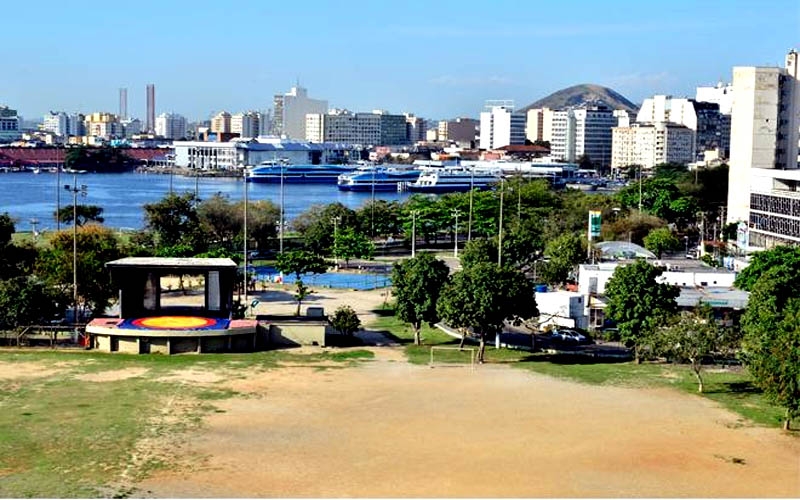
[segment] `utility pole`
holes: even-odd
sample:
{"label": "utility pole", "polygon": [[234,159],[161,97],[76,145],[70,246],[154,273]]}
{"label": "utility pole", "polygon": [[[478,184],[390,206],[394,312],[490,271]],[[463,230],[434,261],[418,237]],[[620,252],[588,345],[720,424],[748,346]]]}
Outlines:
{"label": "utility pole", "polygon": [[460,213],[458,209],[453,209],[450,214],[455,218],[454,235],[454,258],[458,258],[458,218]]}
{"label": "utility pole", "polygon": [[504,191],[504,179],[505,178],[501,177],[500,204],[500,208],[498,230],[498,268],[502,268],[502,247],[503,225],[503,213]]}
{"label": "utility pole", "polygon": [[473,214],[473,201],[474,179],[474,166],[470,168],[470,184],[469,203],[468,226],[468,242],[471,241],[472,218]]}
{"label": "utility pole", "polygon": [[248,295],[248,286],[249,282],[247,273],[248,255],[247,226],[248,204],[248,190],[247,173],[246,168],[243,168],[244,197],[243,218],[243,245],[244,255],[243,262],[244,266],[243,271],[244,299],[242,303],[247,307]]}
{"label": "utility pole", "polygon": [[416,231],[416,216],[418,211],[417,210],[411,210],[412,218],[412,253],[411,257],[414,258],[415,256]]}
{"label": "utility pole", "polygon": [[77,341],[78,306],[77,279],[77,197],[79,193],[85,197],[87,193],[87,185],[77,185],[77,176],[73,175],[73,185],[65,185],[64,189],[72,193],[73,197],[73,283],[73,315],[74,313],[73,323],[75,325],[75,336]]}

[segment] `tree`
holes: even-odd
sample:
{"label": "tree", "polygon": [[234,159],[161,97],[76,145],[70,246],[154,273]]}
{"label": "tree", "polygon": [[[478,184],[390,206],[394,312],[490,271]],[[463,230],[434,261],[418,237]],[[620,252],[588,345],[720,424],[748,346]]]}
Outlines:
{"label": "tree", "polygon": [[471,267],[478,264],[485,263],[497,263],[497,245],[496,240],[484,238],[477,238],[468,242],[460,253],[459,259],[463,268]]}
{"label": "tree", "polygon": [[575,266],[584,260],[586,251],[583,242],[580,237],[573,233],[566,233],[548,242],[544,251],[544,255],[549,258],[542,273],[546,281],[553,284],[564,283]]}
{"label": "tree", "polygon": [[59,304],[63,305],[68,300],[66,296],[35,277],[27,276],[20,276],[6,280],[0,280],[0,330],[9,330],[24,325],[46,324],[59,314]]}
{"label": "tree", "polygon": [[680,247],[680,242],[669,227],[662,227],[650,231],[644,239],[644,246],[655,254],[660,259],[664,252],[675,250]]}
{"label": "tree", "polygon": [[354,211],[337,202],[326,205],[313,205],[307,210],[296,217],[292,222],[293,229],[303,235],[307,249],[316,253],[323,253],[329,250],[333,244],[335,224],[335,219],[338,230],[358,227],[358,219]]}
{"label": "tree", "polygon": [[274,203],[268,200],[260,200],[248,203],[248,221],[247,228],[248,238],[253,240],[259,250],[267,249],[274,240],[277,235],[277,227],[279,226],[280,212],[280,208]]}
{"label": "tree", "polygon": [[[74,210],[77,218],[77,225],[82,226],[89,222],[103,223],[104,219],[102,215],[104,208],[94,205],[76,205]],[[73,206],[63,206],[54,215],[62,224],[71,224],[73,221]]]}
{"label": "tree", "polygon": [[674,321],[659,330],[656,341],[656,350],[662,354],[680,361],[688,360],[698,382],[698,392],[703,392],[704,386],[701,372],[703,359],[711,356],[716,353],[728,351],[734,344],[736,340],[732,334],[732,329],[720,327],[715,321],[711,307],[702,303],[692,312],[684,312]]}
{"label": "tree", "polygon": [[[155,234],[156,253],[174,256],[191,256],[206,250],[208,246],[208,242],[203,233],[196,207],[196,199],[192,193],[186,193],[182,195],[169,194],[159,201],[154,203],[144,205],[146,227]],[[159,249],[169,249],[163,252]]]}
{"label": "tree", "polygon": [[206,235],[207,241],[227,248],[231,248],[236,237],[240,237],[243,226],[243,207],[231,203],[227,196],[218,193],[204,200],[197,205],[196,215],[201,228]]}
{"label": "tree", "polygon": [[634,348],[636,363],[640,362],[642,348],[649,342],[656,329],[678,310],[676,300],[679,294],[679,287],[656,282],[658,278],[664,270],[641,260],[633,264],[618,266],[606,286],[605,293],[607,300],[606,315],[617,322],[621,339],[628,345]]}
{"label": "tree", "polygon": [[518,326],[522,321],[538,315],[533,284],[521,272],[507,268],[498,269],[496,265],[487,263],[480,263],[455,273],[442,289],[437,306],[438,315],[450,326],[464,331],[470,329],[478,336],[479,342],[478,362],[484,362],[485,342],[487,335],[500,335],[507,320]]}
{"label": "tree", "polygon": [[779,267],[766,271],[752,286],[747,309],[742,318],[743,340],[743,348],[742,357],[753,378],[755,385],[762,389],[768,398],[785,409],[784,429],[788,430],[793,419],[800,415],[800,298],[800,275],[794,270]]}
{"label": "tree", "polygon": [[[673,179],[662,177],[655,177],[641,181],[641,202],[642,210],[655,216],[674,223],[685,224],[693,220],[697,210],[697,203],[694,197],[681,191]],[[635,182],[620,191],[617,197],[623,208],[635,208],[639,206],[640,194],[640,182]]]}
{"label": "tree", "polygon": [[334,238],[333,251],[334,256],[345,260],[346,266],[349,266],[349,260],[355,258],[371,260],[374,254],[374,245],[370,239],[363,234],[356,232],[352,227],[347,227],[338,230]]}
{"label": "tree", "polygon": [[300,315],[301,304],[304,299],[313,292],[303,282],[301,276],[305,274],[320,274],[325,273],[330,266],[330,262],[326,261],[322,256],[306,250],[291,250],[278,254],[276,264],[276,268],[283,273],[295,275],[296,292],[294,297],[297,302],[296,316]]}
{"label": "tree", "polygon": [[351,336],[359,330],[361,326],[361,322],[356,313],[349,305],[342,305],[336,309],[332,317],[329,318],[329,322],[333,328],[343,335],[347,336]]}
{"label": "tree", "polygon": [[[89,224],[76,230],[78,285],[77,290],[79,303],[85,308],[91,308],[96,315],[102,315],[107,307],[110,300],[116,296],[116,291],[112,285],[105,264],[122,256],[117,238],[111,230],[99,225]],[[56,232],[51,239],[51,248],[42,251],[36,263],[36,273],[50,286],[64,294],[71,296],[73,280],[73,234],[71,230]]]}
{"label": "tree", "polygon": [[392,273],[393,293],[396,298],[395,315],[404,322],[410,323],[414,332],[414,341],[416,345],[421,345],[420,332],[423,322],[432,325],[440,320],[437,311],[437,304],[441,291],[449,276],[449,268],[444,262],[427,253],[420,253],[416,257],[395,263]]}
{"label": "tree", "polygon": [[390,201],[377,199],[373,202],[368,202],[355,211],[358,219],[358,225],[364,232],[369,234],[374,237],[387,237],[400,234],[402,230],[402,217],[400,204],[396,201]]}
{"label": "tree", "polygon": [[796,276],[800,277],[800,247],[792,246],[777,246],[768,250],[757,252],[752,256],[748,265],[737,276],[735,282],[735,286],[746,291],[752,291],[758,279],[771,270],[780,270],[781,273],[787,276]]}

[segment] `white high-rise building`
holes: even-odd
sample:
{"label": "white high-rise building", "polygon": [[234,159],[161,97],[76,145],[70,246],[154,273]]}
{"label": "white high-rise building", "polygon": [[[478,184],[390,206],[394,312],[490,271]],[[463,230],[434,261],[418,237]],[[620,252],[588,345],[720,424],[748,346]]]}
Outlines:
{"label": "white high-rise building", "polygon": [[798,164],[798,142],[800,134],[800,58],[796,50],[792,50],[787,54],[785,67],[733,67],[733,98],[731,132],[731,147],[727,215],[728,223],[741,222],[747,225],[747,238],[739,238],[739,243],[747,247],[765,248],[778,244],[800,244],[800,168]]}
{"label": "white high-rise building", "polygon": [[586,106],[571,109],[552,111],[545,109],[543,116],[543,140],[549,141],[551,146],[551,156],[570,162],[574,162],[585,156],[597,165],[609,166],[611,162],[612,142],[612,128],[617,126],[618,118],[613,111],[603,106]]}
{"label": "white high-rise building", "polygon": [[238,113],[231,116],[231,133],[239,134],[240,137],[245,138],[254,138],[259,136],[260,126],[260,114],[254,111],[250,111],[243,113]]}
{"label": "white high-rise building", "polygon": [[634,165],[639,165],[645,170],[649,170],[660,164],[667,163],[688,164],[694,160],[694,132],[687,127],[667,122],[658,122],[654,124],[636,124],[631,127],[613,127],[613,140],[611,168],[615,170]]}
{"label": "white high-rise building", "polygon": [[182,115],[170,113],[161,113],[155,120],[155,131],[156,135],[169,139],[177,140],[178,139],[186,139],[187,124],[186,119]]}
{"label": "white high-rise building", "polygon": [[525,130],[526,114],[514,113],[514,105],[512,101],[487,101],[486,105],[487,111],[481,112],[480,117],[480,127],[479,148],[485,150],[499,149],[504,146],[525,144]]}
{"label": "white high-rise building", "polygon": [[278,135],[282,135],[288,138],[303,140],[306,136],[306,114],[325,114],[328,109],[328,101],[308,98],[307,89],[296,85],[287,93],[274,95],[274,113],[273,120],[274,132]]}
{"label": "white high-rise building", "polygon": [[380,111],[374,111],[370,113],[353,113],[347,110],[339,110],[335,109],[326,114],[316,113],[306,115],[306,133],[305,140],[312,142],[338,142],[342,143],[374,146],[381,145],[400,145],[408,143],[407,118],[403,115],[395,115]]}
{"label": "white high-rise building", "polygon": [[720,82],[714,87],[696,87],[696,101],[701,102],[716,103],[719,107],[719,112],[725,115],[730,115],[732,111],[733,101],[733,85]]}
{"label": "white high-rise building", "polygon": [[60,137],[65,137],[69,135],[69,116],[64,112],[55,112],[51,111],[43,117],[42,130],[52,133]]}

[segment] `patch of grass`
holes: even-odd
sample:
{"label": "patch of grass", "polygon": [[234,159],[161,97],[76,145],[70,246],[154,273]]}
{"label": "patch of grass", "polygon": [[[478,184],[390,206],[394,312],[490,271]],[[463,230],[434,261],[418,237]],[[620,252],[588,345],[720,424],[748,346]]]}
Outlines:
{"label": "patch of grass", "polygon": [[334,361],[340,362],[363,359],[374,359],[375,355],[372,351],[364,350],[352,350],[354,351],[335,352],[326,356],[330,359]]}
{"label": "patch of grass", "polygon": [[774,427],[781,427],[784,412],[781,408],[770,403],[759,389],[754,386],[746,369],[739,368],[726,370],[703,371],[704,392],[699,394],[696,378],[688,365],[645,363],[638,365],[633,362],[617,363],[567,363],[557,358],[537,354],[529,357],[517,366],[539,373],[595,385],[611,385],[631,387],[671,387],[683,392],[711,399],[726,408],[754,423]]}
{"label": "patch of grass", "polygon": [[[382,331],[399,343],[404,344],[405,353],[409,361],[414,364],[428,364],[430,360],[430,346],[440,346],[457,347],[460,343],[460,339],[451,336],[437,328],[424,324],[421,330],[422,345],[418,346],[413,344],[413,331],[410,325],[402,322],[393,315],[386,315],[380,317],[370,325],[370,329]],[[529,354],[525,352],[506,349],[497,349],[487,344],[485,355],[486,362],[493,363],[504,363],[515,362],[525,358]],[[468,363],[470,358],[470,351],[444,350],[435,351],[434,357],[436,363]],[[477,343],[469,341],[464,346],[477,349]]]}
{"label": "patch of grass", "polygon": [[[746,369],[703,371],[704,393],[698,393],[696,380],[691,370],[687,365],[623,362],[599,362],[578,356],[538,354],[504,349],[497,350],[488,344],[485,358],[487,363],[508,363],[514,366],[546,375],[594,385],[610,385],[632,387],[671,387],[681,391],[710,399],[754,423],[774,427],[781,427],[784,410],[770,403],[759,389],[753,386]],[[392,315],[380,316],[371,326],[372,329],[381,330],[403,344],[408,361],[415,364],[427,364],[430,360],[430,345],[458,346],[459,341],[438,329],[425,325],[421,331],[423,346],[413,346],[413,330]],[[469,352],[442,350],[434,352],[435,363],[469,363]]]}

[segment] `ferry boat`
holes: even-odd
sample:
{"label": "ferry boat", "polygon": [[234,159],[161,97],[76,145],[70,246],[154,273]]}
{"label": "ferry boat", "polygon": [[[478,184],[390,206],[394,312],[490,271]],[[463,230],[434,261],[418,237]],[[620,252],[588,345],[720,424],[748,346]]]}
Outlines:
{"label": "ferry boat", "polygon": [[495,170],[486,170],[459,168],[430,169],[422,172],[416,182],[406,184],[404,188],[411,192],[428,193],[467,192],[471,189],[487,190],[502,179],[500,172]]}
{"label": "ferry boat", "polygon": [[377,191],[383,192],[388,191],[397,191],[399,186],[406,182],[410,183],[416,181],[421,174],[421,170],[404,170],[393,168],[368,167],[364,169],[360,169],[352,172],[340,175],[337,181],[337,186],[339,190],[364,192]]}
{"label": "ferry boat", "polygon": [[352,167],[344,165],[284,165],[273,162],[265,162],[255,167],[248,167],[246,178],[248,182],[265,183],[280,183],[282,178],[284,183],[336,183],[340,175],[352,171]]}

